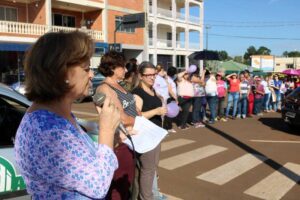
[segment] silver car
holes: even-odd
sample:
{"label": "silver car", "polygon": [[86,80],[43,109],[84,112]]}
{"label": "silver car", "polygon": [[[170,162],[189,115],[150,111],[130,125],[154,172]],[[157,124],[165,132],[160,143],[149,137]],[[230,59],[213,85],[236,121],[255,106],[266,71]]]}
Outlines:
{"label": "silver car", "polygon": [[[7,86],[1,83],[0,84],[0,199],[7,199],[26,195],[26,187],[23,179],[20,175],[15,163],[14,154],[14,141],[16,132],[22,118],[25,113],[27,108],[31,105],[30,101],[26,99],[26,97]],[[77,119],[80,125],[93,139],[97,138],[98,132],[98,125],[93,122],[89,122],[82,119]],[[26,199],[30,199],[28,196]],[[24,197],[21,199],[25,199]]]}

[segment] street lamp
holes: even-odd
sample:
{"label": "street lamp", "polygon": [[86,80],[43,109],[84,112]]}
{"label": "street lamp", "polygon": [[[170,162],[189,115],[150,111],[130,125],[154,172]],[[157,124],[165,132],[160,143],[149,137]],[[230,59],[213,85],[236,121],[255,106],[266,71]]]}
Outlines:
{"label": "street lamp", "polygon": [[205,27],[206,31],[206,50],[208,50],[208,29],[211,29],[211,26],[210,25],[206,25]]}

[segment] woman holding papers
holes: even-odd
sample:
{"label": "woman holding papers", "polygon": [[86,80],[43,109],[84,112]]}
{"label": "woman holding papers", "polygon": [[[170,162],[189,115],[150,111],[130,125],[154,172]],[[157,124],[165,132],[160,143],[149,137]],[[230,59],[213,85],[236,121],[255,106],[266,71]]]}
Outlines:
{"label": "woman holding papers", "polygon": [[[142,62],[139,66],[138,70],[139,74],[138,81],[132,93],[134,94],[136,102],[137,108],[141,111],[143,116],[147,118],[151,121],[158,126],[162,127],[162,117],[166,114],[167,110],[165,106],[163,106],[161,100],[156,94],[153,88],[154,81],[157,74],[156,69],[152,63],[148,62]],[[139,199],[144,200],[153,200],[154,196],[152,190],[153,182],[155,174],[159,161],[160,144],[154,149],[140,155],[140,160],[141,166],[140,170],[139,187]]]}

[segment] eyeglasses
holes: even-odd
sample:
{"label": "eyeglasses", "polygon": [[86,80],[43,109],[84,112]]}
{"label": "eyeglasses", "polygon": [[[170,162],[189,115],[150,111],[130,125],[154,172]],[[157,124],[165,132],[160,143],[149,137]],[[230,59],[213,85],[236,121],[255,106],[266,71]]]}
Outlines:
{"label": "eyeglasses", "polygon": [[156,77],[157,73],[153,73],[155,74],[142,74],[142,76],[144,76],[148,78],[152,77]]}

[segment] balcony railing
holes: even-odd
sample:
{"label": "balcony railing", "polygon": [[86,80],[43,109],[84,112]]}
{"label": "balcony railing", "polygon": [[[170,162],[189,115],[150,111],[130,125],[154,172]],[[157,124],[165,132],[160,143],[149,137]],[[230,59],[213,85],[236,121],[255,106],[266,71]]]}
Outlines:
{"label": "balcony railing", "polygon": [[153,14],[153,6],[149,6],[149,13],[152,14]]}
{"label": "balcony railing", "polygon": [[179,21],[180,20],[184,21],[185,19],[185,13],[182,13],[178,12],[176,13],[176,17]]}
{"label": "balcony railing", "polygon": [[167,9],[159,8],[157,8],[157,15],[160,16],[158,15],[170,18],[172,18],[172,11]]}
{"label": "balcony railing", "polygon": [[91,36],[93,39],[98,40],[103,40],[104,38],[102,31],[98,31],[87,29],[80,28],[76,28],[57,26],[52,26],[36,24],[6,21],[0,21],[0,33],[10,33],[24,35],[33,35],[40,36],[48,32],[58,32],[60,31],[69,32],[77,30],[84,32]]}
{"label": "balcony railing", "polygon": [[172,46],[172,40],[161,39],[157,39],[157,47],[164,48],[171,48]]}
{"label": "balcony railing", "polygon": [[176,41],[176,48],[184,49],[185,47],[185,41]]}
{"label": "balcony railing", "polygon": [[189,16],[189,22],[196,24],[200,24],[200,18],[195,16]]}

